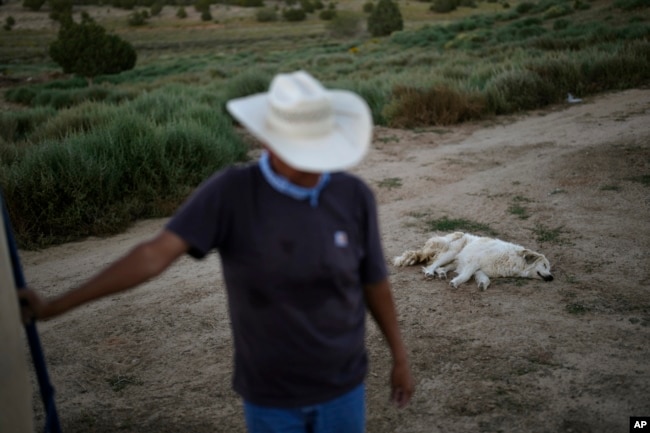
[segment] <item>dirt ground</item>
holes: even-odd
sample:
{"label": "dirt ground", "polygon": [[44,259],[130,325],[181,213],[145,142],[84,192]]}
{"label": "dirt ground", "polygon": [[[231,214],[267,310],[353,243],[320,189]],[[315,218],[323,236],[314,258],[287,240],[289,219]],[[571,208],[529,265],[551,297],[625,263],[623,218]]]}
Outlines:
{"label": "dirt ground", "polygon": [[[373,187],[378,199],[382,234],[403,333],[410,355],[418,389],[410,406],[401,411],[388,404],[389,353],[375,326],[370,322],[367,340],[372,364],[368,382],[368,431],[375,433],[535,432],[612,433],[628,431],[630,416],[650,416],[650,185],[650,89],[639,89],[603,95],[525,115],[462,126],[411,131],[377,128],[371,155],[355,171]],[[184,258],[159,278],[135,290],[95,302],[38,326],[53,383],[64,433],[121,432],[244,432],[241,404],[231,388],[231,337],[218,256],[212,255],[202,262]],[[554,268],[555,280],[495,279],[487,291],[479,291],[473,280],[454,290],[443,280],[425,280],[419,267],[393,268],[392,258],[407,249],[421,246],[431,234],[427,221],[447,218],[486,224],[501,238],[546,254]],[[70,288],[157,231],[166,220],[141,221],[124,234],[106,239],[94,239],[21,254],[28,284],[51,296]],[[38,394],[33,395],[39,431],[43,421]]]}

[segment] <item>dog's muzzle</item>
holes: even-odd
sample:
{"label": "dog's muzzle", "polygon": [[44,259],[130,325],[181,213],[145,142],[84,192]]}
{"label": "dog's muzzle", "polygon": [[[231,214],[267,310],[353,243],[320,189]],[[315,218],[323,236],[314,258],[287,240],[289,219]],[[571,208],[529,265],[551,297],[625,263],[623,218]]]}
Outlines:
{"label": "dog's muzzle", "polygon": [[554,278],[552,274],[547,275],[543,275],[539,272],[536,273],[545,281],[553,281]]}

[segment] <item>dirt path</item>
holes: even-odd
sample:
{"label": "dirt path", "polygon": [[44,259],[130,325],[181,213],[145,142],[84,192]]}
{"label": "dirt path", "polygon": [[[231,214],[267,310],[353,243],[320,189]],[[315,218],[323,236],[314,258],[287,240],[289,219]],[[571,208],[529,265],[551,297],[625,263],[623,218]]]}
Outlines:
{"label": "dirt path", "polygon": [[[627,432],[630,416],[650,415],[650,185],[650,89],[603,95],[530,115],[480,124],[415,132],[377,128],[373,151],[357,171],[376,191],[387,260],[421,244],[432,234],[426,222],[447,217],[488,225],[501,238],[544,253],[553,264],[556,281],[495,279],[487,291],[479,292],[473,280],[453,291],[443,280],[425,281],[419,268],[391,268],[395,295],[418,386],[412,406],[399,412],[387,403],[388,355],[376,329],[371,324],[368,337],[372,366],[368,384],[368,432],[531,432]],[[244,432],[240,404],[230,387],[231,345],[225,296],[216,255],[201,263],[184,258],[161,277],[134,291],[99,301],[39,326],[65,432]],[[36,252],[22,253],[28,283],[50,295],[66,290],[159,229],[165,220],[140,221],[129,232],[107,239],[92,239]]]}

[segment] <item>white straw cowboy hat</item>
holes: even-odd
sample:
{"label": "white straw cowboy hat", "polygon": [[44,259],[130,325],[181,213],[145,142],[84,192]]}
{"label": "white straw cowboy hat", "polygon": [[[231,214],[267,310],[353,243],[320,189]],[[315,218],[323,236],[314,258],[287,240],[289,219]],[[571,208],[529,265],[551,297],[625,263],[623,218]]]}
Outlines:
{"label": "white straw cowboy hat", "polygon": [[349,168],[360,162],[367,152],[371,141],[373,124],[370,109],[364,100],[353,92],[341,90],[326,90],[322,84],[305,71],[276,75],[272,81],[268,92],[231,100],[227,104],[228,111],[255,136],[262,141],[285,162],[296,169],[311,172],[336,171]]}

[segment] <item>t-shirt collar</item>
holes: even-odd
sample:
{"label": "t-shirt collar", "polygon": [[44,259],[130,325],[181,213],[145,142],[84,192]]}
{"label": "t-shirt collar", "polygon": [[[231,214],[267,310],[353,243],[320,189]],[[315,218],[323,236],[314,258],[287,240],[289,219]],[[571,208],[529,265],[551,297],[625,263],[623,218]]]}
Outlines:
{"label": "t-shirt collar", "polygon": [[285,177],[273,171],[271,167],[269,153],[264,150],[259,160],[259,166],[264,177],[271,187],[277,191],[298,200],[304,200],[309,199],[310,205],[315,208],[318,204],[319,194],[328,183],[330,179],[330,174],[326,172],[321,174],[319,181],[314,187],[309,188],[300,186],[293,183]]}

